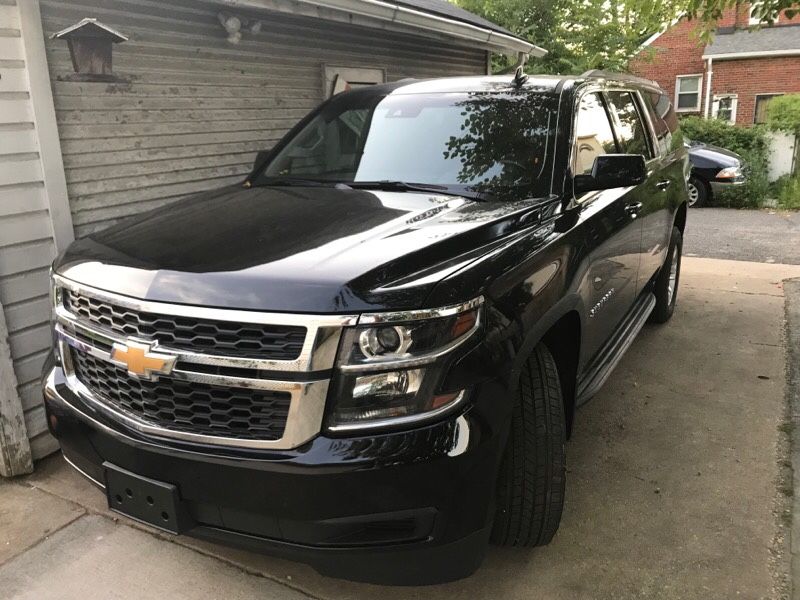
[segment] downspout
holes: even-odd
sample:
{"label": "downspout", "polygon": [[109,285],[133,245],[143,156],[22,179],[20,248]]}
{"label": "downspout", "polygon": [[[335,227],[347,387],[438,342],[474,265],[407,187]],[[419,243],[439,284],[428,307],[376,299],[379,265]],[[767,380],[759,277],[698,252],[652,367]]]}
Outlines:
{"label": "downspout", "polygon": [[711,114],[711,95],[713,71],[713,58],[709,56],[707,60],[706,79],[705,109],[704,111],[706,119],[710,118]]}

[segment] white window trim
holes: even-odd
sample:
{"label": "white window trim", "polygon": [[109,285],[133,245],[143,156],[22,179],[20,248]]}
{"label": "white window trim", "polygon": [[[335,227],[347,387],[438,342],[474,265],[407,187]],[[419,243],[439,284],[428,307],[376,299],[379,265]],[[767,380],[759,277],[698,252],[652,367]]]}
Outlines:
{"label": "white window trim", "polygon": [[[675,111],[679,113],[694,112],[699,112],[702,104],[703,73],[698,73],[694,74],[676,75],[674,104]],[[679,108],[680,80],[689,78],[698,78],[697,104],[693,107],[689,107]]]}
{"label": "white window trim", "polygon": [[732,124],[736,123],[738,103],[738,94],[717,94],[713,96],[712,107],[712,118],[717,119],[718,117],[719,105],[719,101],[724,98],[732,98],[731,111],[731,116],[728,122]]}

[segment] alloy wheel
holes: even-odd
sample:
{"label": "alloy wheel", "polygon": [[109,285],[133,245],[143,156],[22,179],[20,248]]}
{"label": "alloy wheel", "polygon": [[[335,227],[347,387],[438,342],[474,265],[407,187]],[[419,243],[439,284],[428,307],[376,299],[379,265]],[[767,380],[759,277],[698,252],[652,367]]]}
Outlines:
{"label": "alloy wheel", "polygon": [[694,206],[697,202],[699,198],[700,192],[697,186],[694,183],[690,182],[688,184],[688,206],[690,207]]}

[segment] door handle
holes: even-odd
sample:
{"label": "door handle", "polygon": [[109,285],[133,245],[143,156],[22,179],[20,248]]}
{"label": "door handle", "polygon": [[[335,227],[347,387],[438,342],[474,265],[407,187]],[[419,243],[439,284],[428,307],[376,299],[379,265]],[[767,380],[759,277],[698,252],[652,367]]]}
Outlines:
{"label": "door handle", "polygon": [[657,183],[656,186],[659,190],[664,191],[671,185],[672,181],[670,180],[662,180]]}
{"label": "door handle", "polygon": [[635,203],[630,203],[625,206],[625,210],[628,214],[634,218],[636,218],[640,209],[641,209],[643,205],[642,202],[633,202]]}

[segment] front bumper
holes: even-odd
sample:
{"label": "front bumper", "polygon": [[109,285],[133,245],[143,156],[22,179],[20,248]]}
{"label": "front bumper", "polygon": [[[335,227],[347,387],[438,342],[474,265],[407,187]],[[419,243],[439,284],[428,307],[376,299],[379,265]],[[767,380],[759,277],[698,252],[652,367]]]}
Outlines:
{"label": "front bumper", "polygon": [[709,181],[712,191],[712,193],[717,194],[737,187],[742,185],[747,181],[743,176],[735,179],[713,180]]}
{"label": "front bumper", "polygon": [[382,584],[429,584],[459,579],[473,573],[483,559],[491,527],[495,479],[508,428],[495,400],[502,391],[490,382],[475,388],[470,411],[412,431],[348,438],[319,437],[292,451],[227,450],[153,439],[111,421],[87,405],[67,387],[62,368],[49,363],[44,374],[44,394],[49,426],[68,461],[102,488],[105,480],[104,461],[146,478],[176,485],[190,522],[185,534],[273,554],[307,563],[324,575]]}

